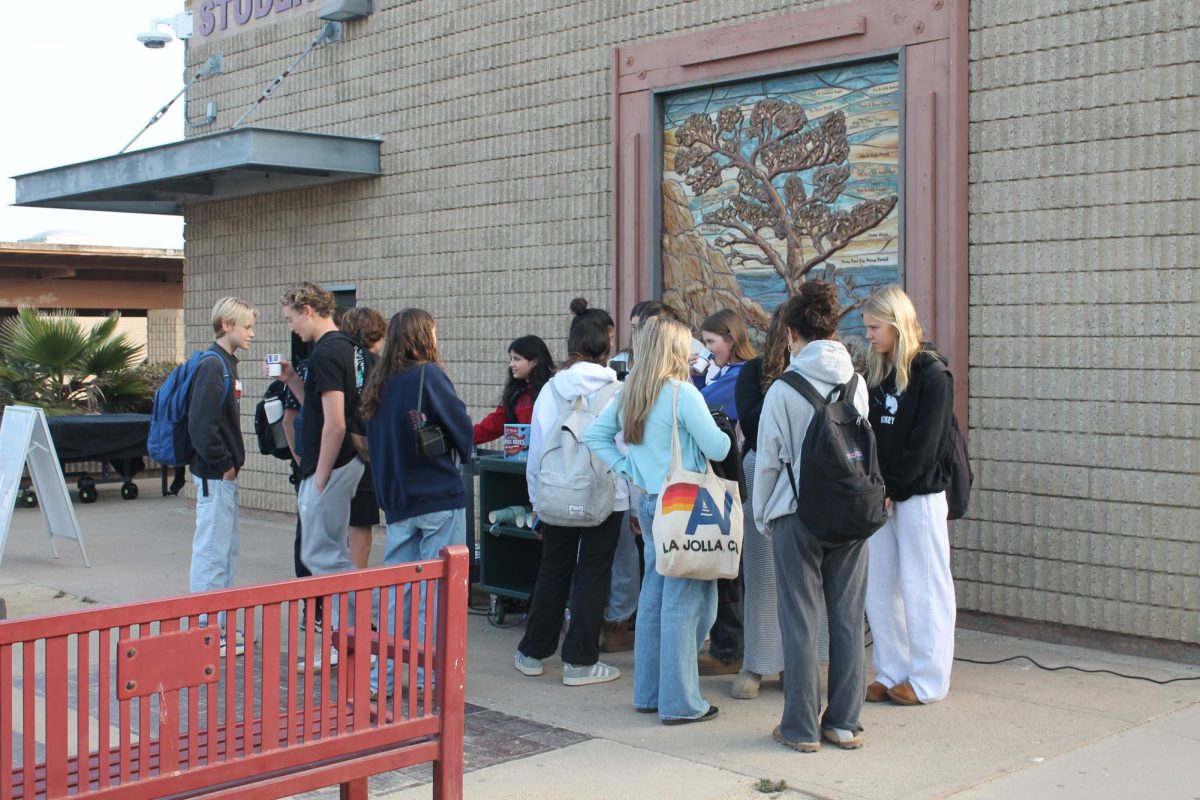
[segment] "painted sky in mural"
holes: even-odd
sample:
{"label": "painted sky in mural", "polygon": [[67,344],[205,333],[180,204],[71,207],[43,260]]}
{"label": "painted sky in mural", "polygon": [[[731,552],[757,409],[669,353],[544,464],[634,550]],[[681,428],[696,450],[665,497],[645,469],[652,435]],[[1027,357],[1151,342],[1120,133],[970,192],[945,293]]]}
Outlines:
{"label": "painted sky in mural", "polygon": [[[871,287],[901,280],[899,221],[900,167],[899,64],[893,58],[685,91],[666,98],[663,105],[664,156],[663,181],[675,183],[685,196],[696,230],[713,250],[723,251],[745,296],[770,311],[789,295],[788,286],[810,278],[833,276],[847,301],[864,298]],[[861,324],[856,313],[845,322],[853,330]],[[782,207],[794,224],[780,224]],[[803,110],[804,124],[795,123],[797,106]],[[696,119],[694,115],[707,115],[712,124]],[[811,155],[825,147],[822,159]],[[740,155],[744,169],[733,162]],[[771,119],[764,113],[776,109]]]}

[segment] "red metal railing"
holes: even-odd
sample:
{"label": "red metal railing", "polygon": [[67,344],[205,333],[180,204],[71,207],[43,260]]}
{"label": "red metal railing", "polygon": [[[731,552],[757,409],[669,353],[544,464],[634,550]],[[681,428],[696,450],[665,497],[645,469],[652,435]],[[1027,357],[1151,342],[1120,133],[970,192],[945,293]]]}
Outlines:
{"label": "red metal railing", "polygon": [[[338,783],[343,784],[343,797],[365,797],[367,775],[433,760],[435,798],[461,797],[466,607],[469,562],[466,547],[445,547],[437,560],[0,623],[0,798],[18,800],[82,797],[138,799],[196,795],[276,797]],[[371,653],[396,658],[396,696],[371,699]],[[319,634],[313,614],[301,619],[323,597],[326,632]],[[224,612],[229,645],[222,655],[217,614]],[[388,626],[386,592],[396,590],[395,618]],[[421,594],[426,594],[425,638],[419,637]],[[354,631],[372,631],[369,647],[357,646]],[[235,654],[234,630],[243,632],[244,655]],[[331,645],[338,651],[339,667],[329,667]],[[333,618],[341,619],[341,631],[330,630]],[[314,656],[326,666],[316,670]]]}

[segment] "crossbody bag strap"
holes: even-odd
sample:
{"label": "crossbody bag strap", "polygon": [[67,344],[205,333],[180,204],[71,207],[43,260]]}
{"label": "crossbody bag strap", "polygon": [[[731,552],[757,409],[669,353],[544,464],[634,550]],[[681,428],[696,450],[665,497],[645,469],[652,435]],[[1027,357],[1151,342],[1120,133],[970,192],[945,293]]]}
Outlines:
{"label": "crossbody bag strap", "polygon": [[422,405],[423,407],[423,396],[425,381],[425,371],[426,365],[422,365],[419,377],[418,402],[417,411],[419,415],[423,414]]}

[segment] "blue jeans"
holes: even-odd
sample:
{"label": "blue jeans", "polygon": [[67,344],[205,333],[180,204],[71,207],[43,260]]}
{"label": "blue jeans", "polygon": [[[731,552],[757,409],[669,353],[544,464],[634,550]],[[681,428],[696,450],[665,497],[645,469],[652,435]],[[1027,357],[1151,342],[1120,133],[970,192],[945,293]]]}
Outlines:
{"label": "blue jeans", "polygon": [[[235,579],[239,546],[238,512],[239,496],[237,480],[208,479],[206,493],[203,479],[193,475],[196,486],[196,522],[189,578],[189,592],[199,592],[232,587]],[[207,614],[201,614],[198,622],[202,626],[207,625]],[[222,611],[219,623],[224,629],[225,615]]]}
{"label": "blue jeans", "polygon": [[638,514],[643,533],[646,569],[639,600],[634,653],[634,707],[641,709],[657,709],[661,719],[697,718],[704,715],[710,707],[700,693],[697,657],[704,640],[716,617],[717,597],[716,581],[663,577],[657,572],[652,526],[657,495],[643,495],[638,505]]}
{"label": "blue jeans", "polygon": [[[387,547],[383,563],[390,565],[437,559],[440,548],[449,545],[466,543],[466,510],[461,508],[428,513],[389,523],[387,527]],[[388,605],[386,617],[390,642],[395,640],[396,593],[394,589],[388,591]],[[409,607],[411,588],[406,586],[403,593],[402,615],[402,636],[408,639],[410,634],[410,616],[405,610]],[[425,618],[426,596],[422,585],[419,612],[419,625],[418,642],[432,644],[425,639]],[[389,659],[387,663],[386,694],[392,694],[394,686],[394,662]],[[372,666],[371,687],[378,687],[378,664]],[[423,669],[419,669],[417,678],[421,679]]]}
{"label": "blue jeans", "polygon": [[637,609],[640,566],[637,552],[636,537],[630,526],[630,517],[638,512],[634,509],[625,512],[613,560],[610,593],[603,617],[605,622],[621,622],[629,620]]}

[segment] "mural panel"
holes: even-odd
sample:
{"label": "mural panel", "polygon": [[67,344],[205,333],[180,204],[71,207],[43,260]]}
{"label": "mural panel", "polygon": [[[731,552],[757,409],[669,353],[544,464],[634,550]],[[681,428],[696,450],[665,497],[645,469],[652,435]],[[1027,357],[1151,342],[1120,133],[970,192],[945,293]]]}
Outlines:
{"label": "mural panel", "polygon": [[695,89],[667,96],[663,102],[662,254],[664,299],[688,313],[694,326],[719,308],[738,308],[752,329],[766,330],[770,313],[806,280],[819,278],[836,282],[847,308],[842,327],[843,334],[860,334],[863,326],[857,308],[875,287],[901,281],[900,214],[900,98],[898,58],[890,58]]}

